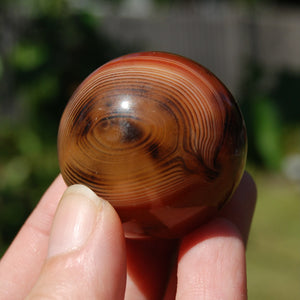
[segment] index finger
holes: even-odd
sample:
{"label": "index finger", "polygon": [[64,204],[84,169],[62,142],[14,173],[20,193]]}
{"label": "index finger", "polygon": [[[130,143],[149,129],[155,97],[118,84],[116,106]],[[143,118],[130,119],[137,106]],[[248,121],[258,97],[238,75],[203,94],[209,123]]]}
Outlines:
{"label": "index finger", "polygon": [[44,194],[39,203],[27,220],[2,258],[0,262],[0,299],[24,299],[25,296],[32,287],[37,279],[47,254],[48,246],[48,241],[53,218],[59,201],[66,187],[61,175],[59,175]]}
{"label": "index finger", "polygon": [[221,212],[219,216],[184,238],[180,248],[178,268],[178,273],[177,299],[247,299],[246,268],[245,249],[256,200],[256,188],[252,179],[249,174],[245,173],[240,185],[228,206]]}

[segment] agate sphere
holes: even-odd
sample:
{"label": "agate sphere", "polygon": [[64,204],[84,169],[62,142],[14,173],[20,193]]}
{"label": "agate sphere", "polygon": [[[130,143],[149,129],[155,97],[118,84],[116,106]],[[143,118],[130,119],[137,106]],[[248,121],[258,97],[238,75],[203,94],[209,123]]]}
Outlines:
{"label": "agate sphere", "polygon": [[58,155],[62,176],[68,185],[79,183],[86,185],[101,197],[110,202],[118,213],[123,224],[126,236],[134,238],[154,237],[163,238],[179,238],[200,225],[216,214],[230,198],[239,183],[245,166],[247,147],[246,131],[242,115],[236,102],[225,86],[208,70],[192,60],[173,54],[158,52],[145,52],[127,55],[111,61],[102,66],[87,77],[74,93],[66,107],[61,120],[58,135]]}

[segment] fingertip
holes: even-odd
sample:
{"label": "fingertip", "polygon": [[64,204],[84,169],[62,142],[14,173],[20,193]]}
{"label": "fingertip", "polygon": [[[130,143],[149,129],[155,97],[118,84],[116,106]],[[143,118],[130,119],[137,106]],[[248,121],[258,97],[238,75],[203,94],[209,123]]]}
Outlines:
{"label": "fingertip", "polygon": [[247,172],[245,172],[242,178],[240,183],[230,201],[224,206],[219,215],[219,216],[227,219],[233,223],[238,228],[242,235],[244,243],[246,246],[250,230],[251,224],[255,209],[257,198],[257,188],[254,180],[252,176]]}
{"label": "fingertip", "polygon": [[238,191],[245,192],[249,195],[249,197],[254,203],[255,204],[257,196],[257,186],[254,179],[249,172],[245,171],[243,176],[241,182],[240,186],[238,187]]}
{"label": "fingertip", "polygon": [[185,237],[182,241],[179,254],[178,272],[177,299],[229,299],[246,299],[246,279],[245,256],[245,251],[240,232],[233,223],[223,218],[217,218]]}
{"label": "fingertip", "polygon": [[31,292],[30,297],[50,294],[58,298],[87,299],[101,298],[102,299],[121,299],[124,295],[126,275],[125,240],[123,235],[122,226],[117,214],[111,205],[106,201],[99,197],[87,187],[80,185],[75,185],[68,188],[64,193],[58,206],[55,216],[50,236],[48,257],[36,285]]}
{"label": "fingertip", "polygon": [[84,245],[87,240],[96,226],[97,220],[100,216],[102,211],[102,202],[104,201],[88,188],[83,185],[76,184],[67,188],[62,197],[55,215],[50,236],[49,244],[48,257],[51,257],[56,255],[60,255],[66,252],[72,251]]}
{"label": "fingertip", "polygon": [[187,252],[195,246],[199,245],[201,243],[212,239],[233,238],[237,240],[242,240],[241,234],[238,228],[232,222],[227,219],[222,217],[218,217],[200,227],[183,238],[180,247],[179,254],[178,258],[181,259],[184,255]]}

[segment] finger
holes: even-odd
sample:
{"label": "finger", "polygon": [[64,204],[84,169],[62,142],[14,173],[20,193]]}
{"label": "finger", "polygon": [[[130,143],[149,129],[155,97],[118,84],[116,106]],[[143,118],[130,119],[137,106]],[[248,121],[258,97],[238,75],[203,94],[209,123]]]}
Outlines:
{"label": "finger", "polygon": [[[245,258],[243,246],[239,244],[243,241],[246,244],[255,207],[256,199],[256,187],[254,181],[248,173],[245,173],[238,188],[233,196],[231,201],[223,209],[219,216],[224,217],[233,223],[229,223],[222,228],[216,226],[220,220],[212,221],[184,240],[181,249],[179,261],[181,266],[178,270],[178,274],[182,275],[184,270],[188,272],[192,270],[196,273],[195,278],[201,278],[203,275],[204,268],[196,265],[193,261],[192,248],[196,255],[198,250],[206,247],[206,254],[209,256],[217,253],[215,245],[224,243],[230,248],[233,243],[239,245],[231,253],[238,258],[236,261],[239,268],[242,280],[239,286],[240,296],[239,300],[244,298],[244,290],[246,289]],[[204,258],[207,265],[203,264],[206,269],[211,271],[211,275],[215,272],[214,268],[217,264],[208,263],[215,261]],[[179,283],[178,292],[183,291],[182,287],[193,290],[193,285],[197,286],[197,283],[185,284]],[[169,288],[166,294],[166,300],[169,294],[176,289],[176,280],[173,280],[173,284],[169,284]],[[210,281],[209,276],[204,276],[202,283],[203,287],[206,283],[209,287]],[[186,251],[185,259],[191,255],[190,266],[189,265],[189,260],[182,259]],[[223,276],[228,278],[226,271]],[[203,288],[203,290],[211,290],[208,288]],[[226,251],[223,251],[223,255],[226,255]],[[203,243],[198,246],[197,243]],[[199,290],[196,294],[201,292]],[[207,246],[208,243],[211,247]],[[203,294],[200,298],[204,297]],[[186,278],[184,276],[180,278]],[[216,286],[216,291],[218,290]],[[184,292],[182,293],[188,295]]]}
{"label": "finger", "polygon": [[245,244],[246,245],[255,208],[257,195],[256,185],[251,176],[246,172],[245,172],[240,184],[232,198],[228,204],[221,211],[219,216],[223,217],[229,220],[235,224],[241,233]]}
{"label": "finger", "polygon": [[26,299],[119,299],[123,299],[126,279],[126,266],[125,243],[121,222],[115,211],[109,203],[103,200],[82,184],[69,187],[64,194],[56,212],[49,240],[48,256],[39,278],[29,295]]}
{"label": "finger", "polygon": [[196,299],[246,299],[246,282],[245,251],[243,241],[238,229],[229,220],[219,218],[212,221],[191,234],[184,238],[180,249],[178,271],[177,300],[187,299],[191,300]]}
{"label": "finger", "polygon": [[47,253],[49,235],[51,226],[57,205],[66,187],[66,186],[60,174],[46,192],[37,206],[25,223],[9,248],[3,257],[0,262],[0,299],[24,299],[38,277]]}
{"label": "finger", "polygon": [[125,298],[126,300],[143,299],[151,300],[162,299],[165,291],[172,267],[177,261],[177,248],[178,242],[175,240],[162,240],[158,239],[140,240],[132,240],[128,239],[126,242],[127,252],[127,282]]}

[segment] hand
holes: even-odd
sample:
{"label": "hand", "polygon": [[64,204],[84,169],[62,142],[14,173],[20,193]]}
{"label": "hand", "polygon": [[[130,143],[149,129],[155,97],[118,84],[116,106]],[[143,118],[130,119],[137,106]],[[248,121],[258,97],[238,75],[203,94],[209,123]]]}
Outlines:
{"label": "hand", "polygon": [[143,299],[187,300],[198,299],[246,299],[246,277],[245,248],[256,200],[256,190],[254,182],[246,172],[241,183],[231,201],[216,218],[185,237],[180,242],[164,240],[159,241],[145,240],[124,240],[122,226],[117,214],[109,203],[99,198],[86,187],[77,185],[67,188],[60,176],[54,181],[20,231],[0,262],[0,299],[100,299],[107,300],[124,299],[128,300]]}

